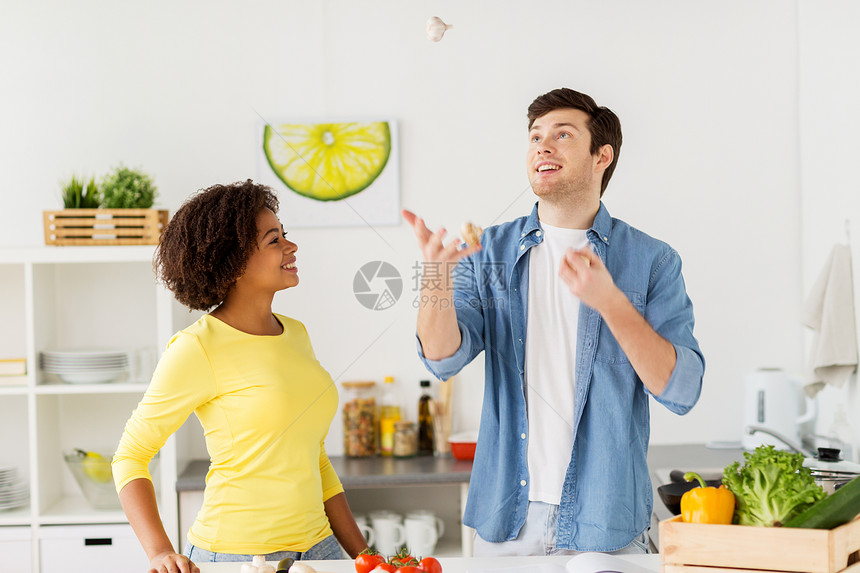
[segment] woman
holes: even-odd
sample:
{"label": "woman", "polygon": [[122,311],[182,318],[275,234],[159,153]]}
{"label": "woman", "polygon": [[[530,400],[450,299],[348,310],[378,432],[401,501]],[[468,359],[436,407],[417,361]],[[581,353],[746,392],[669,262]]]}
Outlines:
{"label": "woman", "polygon": [[[266,555],[267,560],[341,558],[339,542],[352,558],[368,546],[352,516],[342,486],[325,453],[324,439],[337,407],[337,393],[332,378],[317,361],[303,323],[271,312],[274,293],[299,284],[295,244],[289,241],[276,215],[279,203],[270,188],[249,182],[211,186],[186,201],[165,228],[155,258],[157,275],[182,304],[197,310],[213,310],[173,337],[158,364],[146,394],[129,419],[112,464],[121,504],[152,565],[151,573],[198,573],[194,561],[250,561],[254,555]],[[193,411],[202,423],[211,460],[202,507],[188,534],[188,545],[184,555],[176,554],[159,518],[147,463]]]}

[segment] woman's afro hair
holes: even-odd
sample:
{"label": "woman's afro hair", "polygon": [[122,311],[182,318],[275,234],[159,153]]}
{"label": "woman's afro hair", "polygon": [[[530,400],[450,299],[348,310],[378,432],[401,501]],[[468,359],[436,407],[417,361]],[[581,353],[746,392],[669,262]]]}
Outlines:
{"label": "woman's afro hair", "polygon": [[224,185],[215,185],[198,192],[185,201],[163,230],[154,260],[157,277],[175,296],[178,301],[191,309],[207,311],[223,301],[231,287],[244,272],[248,258],[257,247],[257,214],[265,208],[277,214],[279,202],[271,188],[248,181]]}

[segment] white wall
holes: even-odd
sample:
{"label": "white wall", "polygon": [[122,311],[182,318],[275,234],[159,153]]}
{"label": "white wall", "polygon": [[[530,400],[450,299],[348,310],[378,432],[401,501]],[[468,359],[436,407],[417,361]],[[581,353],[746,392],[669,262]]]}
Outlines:
{"label": "white wall", "polygon": [[[807,294],[820,273],[834,244],[848,242],[852,248],[853,258],[855,305],[860,299],[860,277],[856,255],[860,246],[860,196],[854,167],[860,154],[860,113],[857,108],[859,81],[857,72],[860,59],[860,39],[855,32],[860,21],[860,5],[849,0],[821,3],[808,0],[799,2],[801,87],[800,92],[800,144],[802,164],[802,211],[803,238],[802,251],[803,293]],[[852,422],[856,462],[860,424],[856,420],[860,405],[855,374],[843,388],[827,387],[818,396],[820,408],[817,429],[819,433],[828,433],[837,404],[843,404]]]}
{"label": "white wall", "polygon": [[[466,218],[486,225],[528,213],[534,200],[525,177],[526,107],[536,95],[563,85],[585,91],[620,114],[625,135],[618,168],[604,199],[613,214],[672,244],[682,255],[707,369],[701,403],[686,417],[677,417],[658,407],[653,408],[653,444],[739,439],[743,419],[738,404],[744,373],[760,366],[778,366],[797,373],[802,368],[801,289],[801,208],[798,132],[798,24],[796,3],[773,0],[618,2],[550,1],[542,3],[504,2],[297,1],[125,3],[47,0],[6,6],[0,28],[0,64],[5,88],[0,93],[0,159],[6,205],[0,212],[0,246],[41,244],[41,210],[59,208],[59,181],[74,173],[103,173],[120,161],[152,172],[161,190],[160,206],[174,211],[188,194],[209,184],[256,177],[254,132],[259,116],[390,116],[400,120],[402,204],[424,216],[430,225],[457,229]],[[306,322],[321,361],[338,381],[397,376],[413,412],[418,380],[428,376],[414,353],[413,269],[418,254],[409,228],[398,227],[295,230],[302,284],[278,296],[277,308]],[[352,276],[364,262],[382,259],[397,265],[408,288],[393,310],[372,312],[359,305],[352,295]],[[476,362],[458,376],[456,428],[476,428],[483,368]],[[455,25],[436,45],[424,38],[424,22],[434,14]],[[814,41],[828,31],[811,30]],[[280,213],[289,229],[290,212]]]}

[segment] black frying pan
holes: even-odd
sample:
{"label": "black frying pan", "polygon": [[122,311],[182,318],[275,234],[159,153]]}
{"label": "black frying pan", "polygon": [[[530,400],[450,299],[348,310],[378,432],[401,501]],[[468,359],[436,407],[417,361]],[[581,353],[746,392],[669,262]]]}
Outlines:
{"label": "black frying pan", "polygon": [[[698,480],[694,480],[690,482],[683,481],[679,482],[674,482],[662,485],[657,488],[658,493],[665,506],[674,515],[681,514],[680,505],[682,495],[692,489],[699,486]],[[721,480],[705,480],[706,486],[719,487]]]}

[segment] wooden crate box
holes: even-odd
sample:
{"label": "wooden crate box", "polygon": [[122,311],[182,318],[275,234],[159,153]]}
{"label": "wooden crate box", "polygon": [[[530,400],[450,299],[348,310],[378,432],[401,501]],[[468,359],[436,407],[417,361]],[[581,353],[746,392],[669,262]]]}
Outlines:
{"label": "wooden crate box", "polygon": [[66,209],[55,211],[44,211],[43,215],[45,244],[50,245],[154,245],[158,244],[161,231],[168,221],[168,211],[151,209]]}
{"label": "wooden crate box", "polygon": [[659,523],[660,553],[663,573],[741,573],[745,571],[777,571],[815,573],[860,572],[860,563],[855,563],[858,557],[856,553],[860,548],[860,520],[856,519],[832,530],[683,523],[680,516]]}

